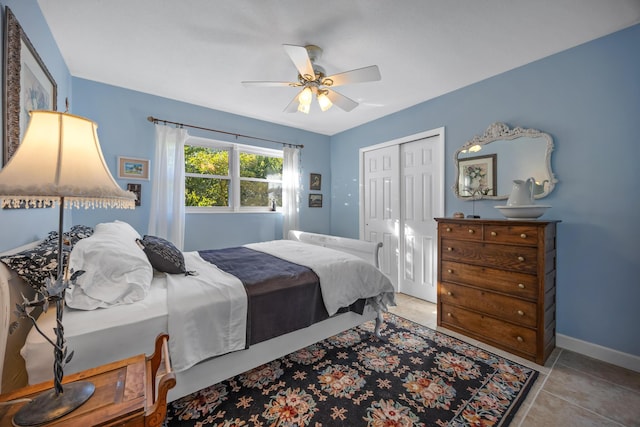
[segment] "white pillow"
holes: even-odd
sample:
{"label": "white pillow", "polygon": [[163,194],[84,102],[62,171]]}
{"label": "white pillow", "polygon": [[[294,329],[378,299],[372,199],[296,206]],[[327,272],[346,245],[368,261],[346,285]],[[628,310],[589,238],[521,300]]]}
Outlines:
{"label": "white pillow", "polygon": [[103,223],[97,224],[94,228],[94,232],[106,233],[111,234],[124,240],[131,240],[134,242],[142,236],[128,223],[122,221],[116,220],[116,221],[107,223]]}
{"label": "white pillow", "polygon": [[98,308],[106,308],[117,305],[132,303],[143,299],[147,296],[153,276],[153,269],[143,250],[137,245],[136,238],[141,238],[135,229],[125,222],[117,221],[110,223],[104,223],[96,225],[94,235],[76,242],[70,256],[69,267],[74,271],[84,270],[86,272],[78,277],[76,284],[69,287],[66,292],[65,297],[66,304],[70,307],[78,309],[91,310]]}

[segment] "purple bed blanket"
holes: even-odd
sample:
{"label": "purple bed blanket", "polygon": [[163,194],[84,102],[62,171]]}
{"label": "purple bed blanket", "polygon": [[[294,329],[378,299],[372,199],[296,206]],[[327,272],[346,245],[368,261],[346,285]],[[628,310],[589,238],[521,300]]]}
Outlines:
{"label": "purple bed blanket", "polygon": [[[255,344],[311,325],[329,317],[322,298],[318,276],[309,268],[268,254],[244,247],[234,247],[222,249],[199,251],[200,256],[205,260],[215,265],[222,270],[239,278],[245,287],[248,299],[247,330],[247,345]],[[364,307],[364,300],[360,300],[347,309],[362,314]]]}

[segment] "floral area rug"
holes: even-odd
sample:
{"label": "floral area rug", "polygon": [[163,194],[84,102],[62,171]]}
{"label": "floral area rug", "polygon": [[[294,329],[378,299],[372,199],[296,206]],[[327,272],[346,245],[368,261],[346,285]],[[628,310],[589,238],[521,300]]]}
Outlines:
{"label": "floral area rug", "polygon": [[439,332],[386,312],[381,340],[373,335],[374,321],[369,322],[170,403],[165,426],[266,426],[374,426],[378,427],[405,426],[507,426],[538,375],[536,371]]}

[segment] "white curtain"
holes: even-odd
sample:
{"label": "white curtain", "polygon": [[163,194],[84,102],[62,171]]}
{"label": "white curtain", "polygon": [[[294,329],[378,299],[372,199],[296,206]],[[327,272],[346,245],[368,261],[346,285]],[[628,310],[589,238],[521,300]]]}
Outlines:
{"label": "white curtain", "polygon": [[155,129],[156,146],[153,167],[153,173],[152,198],[149,223],[148,234],[164,238],[172,242],[178,249],[182,250],[184,243],[184,224],[185,220],[184,193],[184,143],[188,136],[187,130],[180,128],[174,128],[166,125],[156,124]]}
{"label": "white curtain", "polygon": [[299,229],[299,212],[300,168],[300,151],[298,148],[285,146],[283,153],[283,185],[282,194],[283,216],[283,238],[287,239],[289,231]]}

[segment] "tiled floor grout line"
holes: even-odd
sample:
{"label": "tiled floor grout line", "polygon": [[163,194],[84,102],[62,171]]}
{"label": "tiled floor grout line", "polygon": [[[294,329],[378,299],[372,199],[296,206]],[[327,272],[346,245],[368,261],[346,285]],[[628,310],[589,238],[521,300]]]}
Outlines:
{"label": "tiled floor grout line", "polygon": [[562,353],[563,349],[560,350],[546,375],[542,382],[542,383],[534,395],[532,400],[526,409],[523,415],[520,420],[518,427],[522,426],[527,417],[529,412],[538,398],[539,394],[543,390],[544,386],[551,375]]}
{"label": "tiled floor grout line", "polygon": [[624,424],[623,424],[616,420],[610,418],[597,412],[596,412],[589,408],[582,406],[579,404],[568,400],[562,396],[556,394],[548,391],[545,392],[554,397],[562,400],[574,406],[582,409],[597,416],[598,417],[604,419],[622,427],[628,427]]}
{"label": "tiled floor grout line", "polygon": [[[617,388],[621,388],[628,392],[640,395],[640,391],[627,386],[623,385],[610,381],[604,377],[591,374],[588,370],[579,369],[562,363],[559,363],[568,369],[575,371],[580,372],[588,376],[593,379],[607,383]],[[606,362],[601,362],[604,363]]]}

